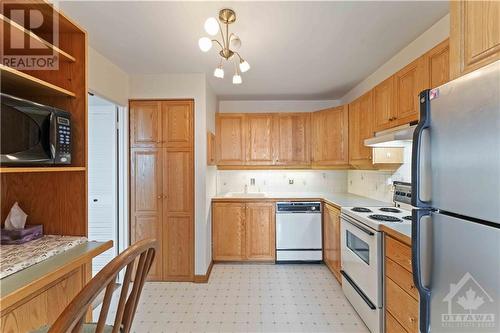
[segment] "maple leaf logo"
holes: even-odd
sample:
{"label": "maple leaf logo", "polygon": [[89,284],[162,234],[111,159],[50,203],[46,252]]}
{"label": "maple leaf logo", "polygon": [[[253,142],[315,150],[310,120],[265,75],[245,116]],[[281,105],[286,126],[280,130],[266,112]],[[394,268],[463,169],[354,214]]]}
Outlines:
{"label": "maple leaf logo", "polygon": [[457,302],[460,306],[466,310],[469,310],[470,313],[472,313],[472,310],[476,310],[484,303],[484,299],[480,296],[476,296],[476,292],[470,288],[466,291],[465,296],[460,296],[457,301]]}

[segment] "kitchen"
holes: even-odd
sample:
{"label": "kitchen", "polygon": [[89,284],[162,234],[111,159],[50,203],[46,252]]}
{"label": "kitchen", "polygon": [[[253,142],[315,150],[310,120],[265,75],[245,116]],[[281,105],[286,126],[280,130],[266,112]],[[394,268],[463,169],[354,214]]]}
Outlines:
{"label": "kitchen", "polygon": [[[26,71],[2,65],[2,117],[12,108],[48,106],[71,111],[71,129],[61,129],[69,143],[70,161],[55,161],[56,166],[21,164],[2,151],[2,221],[16,202],[50,234],[91,239],[92,207],[65,203],[63,191],[57,194],[57,207],[47,199],[31,197],[23,185],[34,184],[72,185],[80,198],[97,201],[86,192],[92,155],[87,155],[86,92],[112,102],[125,116],[111,130],[126,129],[117,155],[125,159],[117,176],[127,180],[115,190],[121,201],[115,207],[115,235],[106,234],[76,259],[83,273],[87,264],[112,246],[116,254],[145,239],[156,239],[155,252],[130,330],[138,332],[497,332],[500,313],[499,218],[500,152],[500,39],[495,24],[500,20],[500,4],[494,1],[379,2],[239,3],[62,1],[58,8],[66,30],[70,20],[75,38],[70,44],[63,36],[59,56],[69,58],[60,68],[61,77],[70,76],[74,80],[54,79],[49,71]],[[31,305],[33,296],[18,293],[21,280],[43,261],[2,278],[2,331],[31,331],[44,324],[52,324],[72,298],[68,296],[61,308],[38,321],[30,312],[30,327],[15,318]],[[61,97],[31,96],[17,87],[21,80],[46,80],[49,88],[65,87]],[[123,276],[117,274],[112,298],[93,304],[93,310],[120,311],[118,303]],[[285,49],[274,42],[286,34],[298,38]],[[14,140],[13,126],[2,126],[2,140]],[[78,291],[91,280],[91,276],[79,273]],[[44,287],[31,281],[32,295],[38,295]],[[184,30],[181,18],[191,14],[189,29]],[[311,33],[328,30],[331,40]],[[88,41],[88,62],[83,60],[86,37]],[[2,18],[5,23],[17,28],[13,18]],[[70,226],[63,223],[70,216],[78,216]],[[63,276],[52,274],[48,286]],[[265,23],[272,21],[277,25],[272,32]],[[383,21],[391,28],[383,36]],[[118,24],[114,29],[107,26],[111,19]],[[178,48],[165,47],[165,43],[177,44]],[[57,225],[49,219],[57,215]]]}

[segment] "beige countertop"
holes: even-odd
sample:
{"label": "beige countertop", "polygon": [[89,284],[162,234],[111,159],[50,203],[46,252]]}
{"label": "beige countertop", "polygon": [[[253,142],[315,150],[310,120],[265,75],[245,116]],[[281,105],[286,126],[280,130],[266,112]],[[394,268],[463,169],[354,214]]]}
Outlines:
{"label": "beige countertop", "polygon": [[342,192],[336,193],[295,192],[278,192],[242,193],[231,192],[223,194],[217,194],[211,201],[239,201],[243,200],[248,201],[264,201],[269,200],[273,201],[300,200],[321,200],[325,202],[338,207],[369,206],[391,206],[392,204],[349,193]]}

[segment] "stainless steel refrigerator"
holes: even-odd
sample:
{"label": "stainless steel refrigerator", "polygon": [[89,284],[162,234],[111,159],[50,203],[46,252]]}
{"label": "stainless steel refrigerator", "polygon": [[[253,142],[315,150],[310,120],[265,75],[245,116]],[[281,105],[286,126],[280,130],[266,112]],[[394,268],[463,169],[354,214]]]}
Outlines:
{"label": "stainless steel refrigerator", "polygon": [[420,295],[419,324],[420,332],[500,332],[500,60],[432,90],[423,91],[420,95],[420,121],[413,136],[412,177],[412,205],[417,208],[412,212],[412,260],[414,281]]}

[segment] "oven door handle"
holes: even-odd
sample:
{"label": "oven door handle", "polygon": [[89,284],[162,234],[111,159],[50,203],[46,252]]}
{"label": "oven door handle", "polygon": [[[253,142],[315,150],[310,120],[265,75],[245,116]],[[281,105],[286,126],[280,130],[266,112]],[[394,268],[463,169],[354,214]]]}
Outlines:
{"label": "oven door handle", "polygon": [[368,229],[363,227],[352,221],[347,217],[346,216],[342,216],[342,219],[350,224],[354,226],[365,233],[371,236],[375,235],[374,234],[374,232],[373,232]]}
{"label": "oven door handle", "polygon": [[339,271],[346,280],[360,296],[363,299],[370,309],[374,310],[377,308],[376,307],[369,299],[364,293],[349,276],[344,270]]}

